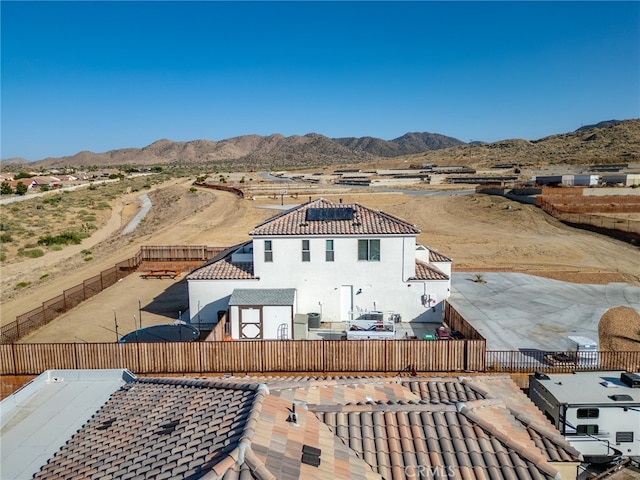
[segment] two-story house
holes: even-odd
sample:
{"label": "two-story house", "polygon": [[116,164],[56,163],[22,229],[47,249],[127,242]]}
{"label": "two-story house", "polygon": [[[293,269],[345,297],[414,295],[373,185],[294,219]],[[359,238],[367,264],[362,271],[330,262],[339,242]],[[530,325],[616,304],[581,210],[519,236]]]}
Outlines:
{"label": "two-story house", "polygon": [[345,204],[319,199],[285,211],[256,226],[249,234],[252,240],[227,252],[188,275],[190,317],[191,323],[208,324],[217,322],[219,313],[228,311],[232,337],[236,339],[263,339],[292,338],[294,314],[318,313],[323,321],[340,322],[352,319],[354,313],[373,312],[391,312],[396,322],[441,322],[443,314],[443,302],[450,294],[451,259],[415,243],[420,232],[415,226],[387,213],[370,209],[356,203]]}

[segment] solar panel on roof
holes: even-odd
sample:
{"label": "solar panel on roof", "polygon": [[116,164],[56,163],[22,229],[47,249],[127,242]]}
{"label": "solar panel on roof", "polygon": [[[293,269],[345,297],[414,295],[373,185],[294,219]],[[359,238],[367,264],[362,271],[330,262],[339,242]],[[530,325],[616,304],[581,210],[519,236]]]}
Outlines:
{"label": "solar panel on roof", "polygon": [[354,210],[350,207],[332,207],[330,208],[309,208],[306,212],[306,221],[346,220],[353,220]]}

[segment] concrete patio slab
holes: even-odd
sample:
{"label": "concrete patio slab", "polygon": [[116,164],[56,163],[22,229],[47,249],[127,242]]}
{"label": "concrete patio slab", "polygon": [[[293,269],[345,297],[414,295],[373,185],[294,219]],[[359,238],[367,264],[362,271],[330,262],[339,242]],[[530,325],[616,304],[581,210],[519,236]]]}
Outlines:
{"label": "concrete patio slab", "polygon": [[611,283],[607,285],[597,285],[577,284],[517,273],[479,272],[486,283],[474,282],[476,272],[452,273],[452,287],[450,304],[486,338],[488,350],[523,350],[563,351],[569,349],[568,336],[583,336],[598,341],[598,323],[603,314],[610,308],[627,305],[640,313],[640,288],[623,283]]}

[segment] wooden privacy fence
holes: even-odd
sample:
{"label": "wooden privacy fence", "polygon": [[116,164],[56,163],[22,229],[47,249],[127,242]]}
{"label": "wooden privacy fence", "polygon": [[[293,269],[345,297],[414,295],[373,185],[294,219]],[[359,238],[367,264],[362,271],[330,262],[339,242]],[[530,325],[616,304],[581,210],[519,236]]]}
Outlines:
{"label": "wooden privacy fence", "polygon": [[476,340],[485,340],[484,338],[449,302],[445,300],[444,305],[444,320],[451,330],[456,330],[463,334],[465,339]]}
{"label": "wooden privacy fence", "polygon": [[61,295],[45,301],[37,308],[17,316],[15,321],[0,327],[0,343],[13,343],[34,330],[49,323],[60,315],[66,312],[132,273],[144,262],[205,262],[224,250],[224,248],[203,246],[143,246],[134,256],[118,263],[113,267],[103,271],[99,274],[84,281],[80,284],[63,291]]}
{"label": "wooden privacy fence", "polygon": [[269,341],[134,343],[114,343],[92,344],[76,343],[54,344],[20,344],[0,345],[0,375],[37,375],[48,369],[92,369],[125,368],[139,374],[214,373],[289,372],[321,373],[332,372],[394,372],[427,371],[433,372],[484,371],[485,341],[475,340],[432,341],[414,340],[382,340],[360,341],[330,340],[275,340]]}

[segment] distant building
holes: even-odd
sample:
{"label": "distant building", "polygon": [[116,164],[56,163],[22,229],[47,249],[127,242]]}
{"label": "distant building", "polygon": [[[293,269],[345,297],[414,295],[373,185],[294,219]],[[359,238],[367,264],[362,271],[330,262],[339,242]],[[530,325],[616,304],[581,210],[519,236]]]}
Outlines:
{"label": "distant building", "polygon": [[620,185],[629,187],[635,185],[640,185],[640,174],[610,174],[602,176],[602,183],[608,185]]}
{"label": "distant building", "polygon": [[599,175],[579,175],[562,175],[540,176],[535,176],[535,184],[541,186],[557,186],[561,185],[568,186],[597,186],[599,182]]}

